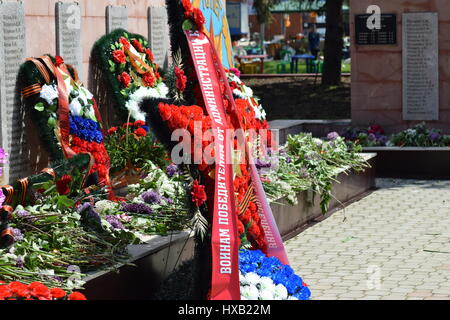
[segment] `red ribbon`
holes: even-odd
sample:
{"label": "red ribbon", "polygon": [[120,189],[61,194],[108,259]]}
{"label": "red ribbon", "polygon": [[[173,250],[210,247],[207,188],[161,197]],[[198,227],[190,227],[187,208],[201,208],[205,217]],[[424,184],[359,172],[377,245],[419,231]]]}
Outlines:
{"label": "red ribbon", "polygon": [[194,33],[185,31],[189,46],[208,114],[211,118],[215,139],[215,186],[214,205],[212,225],[212,280],[209,300],[240,300],[239,266],[238,257],[238,241],[237,220],[233,180],[233,171],[231,157],[232,146],[227,134],[228,125],[218,76],[215,68],[211,43],[204,33]]}

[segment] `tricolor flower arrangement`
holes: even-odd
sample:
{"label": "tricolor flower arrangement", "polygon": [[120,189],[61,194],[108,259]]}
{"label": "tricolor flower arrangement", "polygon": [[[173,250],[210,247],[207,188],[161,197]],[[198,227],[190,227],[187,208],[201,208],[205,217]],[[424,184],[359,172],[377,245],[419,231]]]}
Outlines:
{"label": "tricolor flower arrangement", "polygon": [[259,250],[241,250],[239,254],[240,283],[241,287],[241,300],[309,300],[311,296],[311,292],[308,287],[289,265],[284,265],[275,257],[268,257]]}
{"label": "tricolor flower arrangement", "polygon": [[146,114],[138,107],[144,98],[167,98],[168,92],[168,88],[164,82],[158,70],[159,66],[153,62],[153,55],[151,51],[148,47],[148,42],[143,37],[131,36],[126,32],[122,32],[122,35],[110,46],[109,72],[111,72],[120,84],[120,93],[126,100],[125,106],[132,120],[136,120],[145,121]]}
{"label": "tricolor flower arrangement", "polygon": [[61,57],[52,58],[47,55],[27,62],[21,68],[21,80],[23,84],[22,95],[25,104],[31,108],[35,123],[40,131],[42,141],[50,154],[51,160],[59,160],[65,157],[72,157],[76,154],[89,154],[91,161],[88,174],[97,174],[99,185],[109,185],[109,157],[103,143],[103,132],[100,115],[93,94],[86,89],[78,79],[75,69],[66,65]]}

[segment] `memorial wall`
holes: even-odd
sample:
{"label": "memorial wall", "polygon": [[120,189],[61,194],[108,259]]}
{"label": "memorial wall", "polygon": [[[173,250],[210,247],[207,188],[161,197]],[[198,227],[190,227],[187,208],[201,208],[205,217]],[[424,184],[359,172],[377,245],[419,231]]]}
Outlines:
{"label": "memorial wall", "polygon": [[[352,69],[352,83],[351,87],[352,119],[354,125],[364,126],[375,123],[382,125],[389,133],[402,130],[422,121],[426,121],[430,126],[443,129],[448,132],[450,128],[450,0],[401,0],[397,1],[385,0],[350,0],[352,45],[351,49]],[[370,5],[378,5],[381,10],[381,30],[365,32],[360,21]]]}

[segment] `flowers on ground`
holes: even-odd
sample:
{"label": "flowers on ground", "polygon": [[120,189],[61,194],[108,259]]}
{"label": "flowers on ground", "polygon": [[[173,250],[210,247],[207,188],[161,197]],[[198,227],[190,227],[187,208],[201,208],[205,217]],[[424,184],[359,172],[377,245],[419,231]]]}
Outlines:
{"label": "flowers on ground", "polygon": [[85,296],[79,292],[73,292],[68,295],[65,291],[59,288],[49,288],[40,282],[33,282],[28,285],[15,281],[14,281],[7,284],[0,282],[0,300],[87,300]]}

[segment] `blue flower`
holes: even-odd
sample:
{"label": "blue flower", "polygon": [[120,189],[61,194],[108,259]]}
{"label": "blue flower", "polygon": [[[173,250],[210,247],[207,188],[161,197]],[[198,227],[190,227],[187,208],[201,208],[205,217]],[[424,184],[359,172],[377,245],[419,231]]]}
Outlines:
{"label": "blue flower", "polygon": [[311,292],[309,288],[305,286],[303,286],[297,293],[293,294],[293,296],[300,300],[309,300],[311,295]]}
{"label": "blue flower", "polygon": [[70,116],[70,133],[79,137],[80,139],[91,142],[94,141],[98,143],[103,143],[103,134],[100,129],[100,125],[98,122],[78,116]]}
{"label": "blue flower", "polygon": [[145,132],[149,132],[149,127],[147,126],[142,126],[143,129],[147,131]]}

